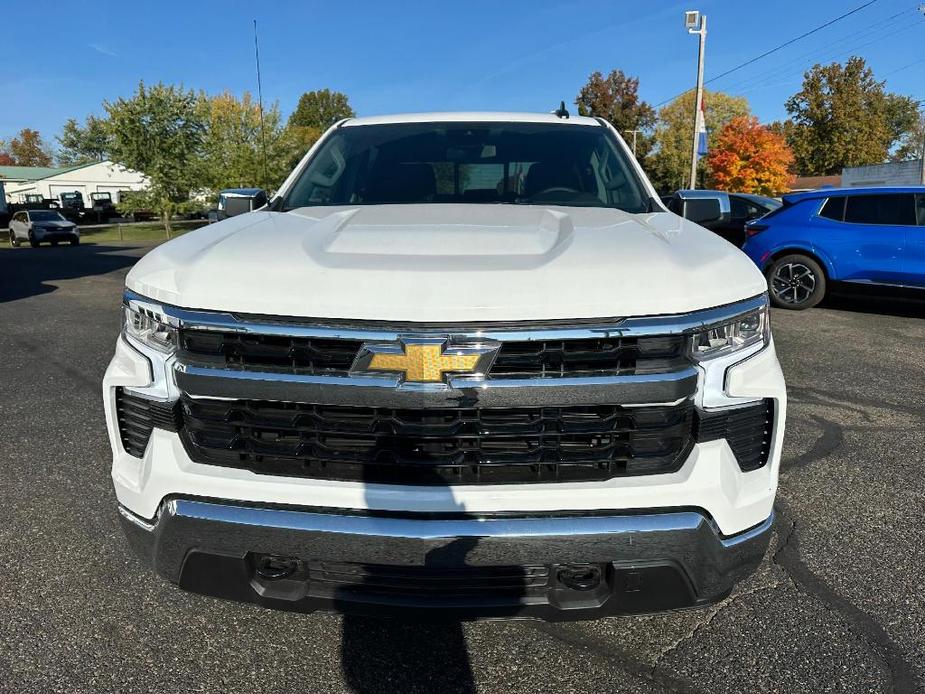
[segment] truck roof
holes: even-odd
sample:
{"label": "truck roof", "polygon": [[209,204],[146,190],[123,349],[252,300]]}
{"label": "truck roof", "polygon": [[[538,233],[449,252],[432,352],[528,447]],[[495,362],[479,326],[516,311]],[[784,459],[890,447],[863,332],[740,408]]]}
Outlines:
{"label": "truck roof", "polygon": [[600,122],[594,118],[575,115],[565,118],[560,118],[551,113],[511,112],[432,112],[428,113],[411,113],[351,118],[345,121],[342,126],[350,126],[413,123],[446,122],[505,122],[542,123],[566,125],[580,125],[601,126]]}

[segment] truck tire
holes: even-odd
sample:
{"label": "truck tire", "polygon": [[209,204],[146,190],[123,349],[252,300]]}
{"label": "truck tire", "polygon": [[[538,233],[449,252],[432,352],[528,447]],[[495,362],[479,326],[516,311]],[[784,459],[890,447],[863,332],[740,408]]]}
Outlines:
{"label": "truck tire", "polygon": [[826,291],[826,278],[823,269],[814,259],[802,254],[788,254],[774,261],[768,268],[766,274],[770,299],[774,306],[791,310],[802,310],[815,306],[824,298]]}
{"label": "truck tire", "polygon": [[79,237],[75,237],[69,240],[71,241],[69,242],[71,246],[75,246],[79,245],[80,241]]}
{"label": "truck tire", "polygon": [[40,244],[35,238],[31,232],[29,234],[29,242],[32,248],[38,248]]}
{"label": "truck tire", "polygon": [[12,229],[9,233],[9,239],[11,246],[17,248],[21,246],[21,242],[16,236]]}

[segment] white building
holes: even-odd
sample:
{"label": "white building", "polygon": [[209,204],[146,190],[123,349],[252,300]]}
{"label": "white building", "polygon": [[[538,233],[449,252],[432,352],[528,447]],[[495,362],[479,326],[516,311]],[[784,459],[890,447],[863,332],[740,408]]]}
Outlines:
{"label": "white building", "polygon": [[846,187],[871,186],[881,186],[885,185],[894,186],[925,184],[925,160],[920,159],[911,161],[893,162],[876,165],[844,168],[842,174],[842,185]]}
{"label": "white building", "polygon": [[90,192],[110,192],[114,202],[119,202],[119,191],[128,190],[145,190],[148,185],[147,180],[142,173],[127,169],[110,161],[104,161],[73,167],[61,168],[0,166],[0,179],[3,183],[7,203],[17,203],[26,194],[39,194],[46,198],[58,199],[59,193],[76,191],[81,192],[85,201],[89,201]]}

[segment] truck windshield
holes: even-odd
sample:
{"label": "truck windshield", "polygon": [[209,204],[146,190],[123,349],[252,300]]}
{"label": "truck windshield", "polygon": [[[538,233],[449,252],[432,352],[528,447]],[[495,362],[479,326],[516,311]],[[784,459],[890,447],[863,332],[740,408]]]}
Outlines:
{"label": "truck windshield", "polygon": [[293,185],[283,201],[283,209],[313,206],[430,203],[496,203],[603,207],[643,213],[650,206],[647,193],[623,150],[605,127],[587,125],[528,123],[416,123],[351,126],[341,127],[326,140]]}

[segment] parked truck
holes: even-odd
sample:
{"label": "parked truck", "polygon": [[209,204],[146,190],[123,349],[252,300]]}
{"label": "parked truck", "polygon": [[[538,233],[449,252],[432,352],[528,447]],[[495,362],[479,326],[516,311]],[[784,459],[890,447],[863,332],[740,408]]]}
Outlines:
{"label": "parked truck", "polygon": [[190,590],[276,608],[464,618],[527,616],[555,620],[666,610],[714,604],[757,567],[769,546],[787,395],[769,327],[766,279],[742,252],[713,233],[666,210],[617,131],[605,120],[554,114],[460,113],[347,119],[326,132],[263,210],[245,212],[163,244],[146,255],[128,273],[123,301],[123,329],[102,385],[119,513],[130,543],[159,575]]}

